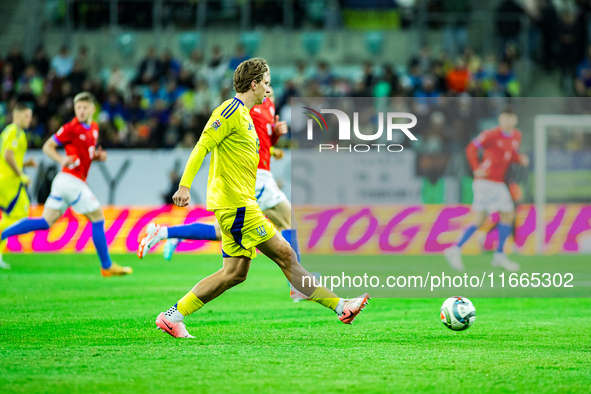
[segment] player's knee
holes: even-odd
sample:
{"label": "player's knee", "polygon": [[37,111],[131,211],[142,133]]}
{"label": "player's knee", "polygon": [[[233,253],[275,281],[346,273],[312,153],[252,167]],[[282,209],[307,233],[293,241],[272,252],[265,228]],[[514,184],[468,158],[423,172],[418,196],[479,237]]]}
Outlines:
{"label": "player's knee", "polygon": [[482,213],[478,213],[474,221],[474,225],[478,228],[482,227],[486,221],[487,217],[487,215],[483,215]]}
{"label": "player's knee", "polygon": [[245,272],[234,272],[230,277],[230,278],[229,282],[234,285],[240,284],[240,283],[244,282],[247,278],[247,273]]}
{"label": "player's knee", "polygon": [[226,282],[230,283],[232,285],[236,285],[241,283],[245,281],[247,278],[248,271],[244,270],[236,269],[232,269],[230,270],[225,270],[225,276]]}
{"label": "player's knee", "polygon": [[96,210],[86,214],[87,218],[92,222],[98,222],[103,221],[105,220],[104,215],[102,209],[98,209]]}
{"label": "player's knee", "polygon": [[54,225],[58,218],[57,218],[53,216],[49,215],[47,216],[43,216],[43,218],[47,223],[49,227],[52,227]]}

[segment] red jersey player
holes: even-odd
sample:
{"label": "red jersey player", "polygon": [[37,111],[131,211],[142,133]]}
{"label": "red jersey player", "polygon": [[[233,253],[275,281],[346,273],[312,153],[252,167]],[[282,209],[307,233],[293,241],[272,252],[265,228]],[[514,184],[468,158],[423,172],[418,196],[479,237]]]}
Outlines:
{"label": "red jersey player", "polygon": [[[257,176],[255,188],[255,193],[258,203],[265,215],[269,217],[280,231],[291,229],[291,206],[287,198],[279,188],[270,170],[270,159],[273,148],[281,136],[287,132],[287,125],[283,122],[279,122],[279,116],[275,114],[275,107],[273,102],[271,93],[262,104],[255,106],[251,109],[251,114],[260,143],[260,148],[259,152],[260,158],[257,170]],[[277,154],[281,155],[282,151],[278,150]]]}
{"label": "red jersey player", "polygon": [[[100,204],[88,186],[86,180],[91,163],[95,160],[106,161],[107,155],[100,147],[96,149],[99,132],[97,123],[91,121],[95,111],[94,98],[89,92],[83,92],[74,97],[74,108],[76,117],[70,122],[62,126],[57,133],[47,140],[43,147],[44,153],[62,166],[61,172],[57,174],[52,183],[51,192],[45,205],[42,218],[28,218],[18,222],[6,229],[2,234],[3,238],[39,230],[46,230],[54,224],[63,214],[69,206],[75,211],[86,216],[92,223],[92,238],[101,263],[101,274],[105,277],[126,275],[132,273],[132,269],[128,267],[122,267],[111,261],[104,231],[104,217]],[[67,156],[62,156],[56,149],[63,146]]]}
{"label": "red jersey player", "polygon": [[[469,144],[466,150],[467,159],[474,173],[473,192],[474,197],[472,207],[475,217],[474,223],[467,228],[458,242],[445,251],[445,255],[452,268],[463,271],[464,267],[461,258],[461,248],[477,229],[483,226],[490,213],[499,212],[500,221],[497,227],[499,232],[499,243],[498,248],[493,257],[492,265],[504,268],[510,271],[518,271],[520,265],[509,260],[503,251],[506,239],[511,234],[514,221],[515,211],[514,204],[509,190],[505,181],[505,177],[510,165],[516,163],[526,166],[530,163],[526,154],[518,154],[521,142],[521,132],[515,128],[518,120],[517,115],[510,111],[506,110],[499,115],[499,126],[483,132]],[[482,161],[478,159],[478,150],[482,150]]]}

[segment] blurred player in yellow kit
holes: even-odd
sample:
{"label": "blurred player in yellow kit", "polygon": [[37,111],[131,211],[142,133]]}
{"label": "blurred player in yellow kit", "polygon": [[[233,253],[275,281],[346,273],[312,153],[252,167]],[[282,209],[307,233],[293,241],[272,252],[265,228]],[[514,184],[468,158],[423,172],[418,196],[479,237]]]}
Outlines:
{"label": "blurred player in yellow kit", "polygon": [[236,97],[226,101],[214,111],[188,161],[178,190],[172,198],[176,206],[185,207],[190,203],[190,187],[206,155],[211,153],[207,192],[207,209],[214,212],[222,233],[223,268],[200,281],[190,291],[168,310],[160,314],[156,320],[157,327],[176,338],[194,338],[186,329],[183,320],[229,289],[245,280],[257,249],[274,261],[294,287],[312,300],[334,311],[343,323],[351,324],[368,302],[369,294],[353,299],[343,299],[313,280],[304,285],[304,277],[313,278],[301,265],[290,245],[263,214],[255,197],[255,185],[259,155],[260,143],[250,113],[251,107],[261,103],[270,91],[268,66],[264,60],[255,58],[242,62],[235,71],[233,80]]}
{"label": "blurred player in yellow kit", "polygon": [[[28,216],[30,202],[25,187],[29,185],[30,179],[23,171],[24,167],[37,166],[33,159],[24,161],[28,143],[25,131],[30,125],[32,118],[32,110],[22,103],[16,103],[12,111],[13,122],[7,126],[0,135],[0,215],[0,233],[6,228],[17,221]],[[6,240],[0,242],[0,268],[9,269],[10,265],[3,261],[2,255],[6,246]]]}

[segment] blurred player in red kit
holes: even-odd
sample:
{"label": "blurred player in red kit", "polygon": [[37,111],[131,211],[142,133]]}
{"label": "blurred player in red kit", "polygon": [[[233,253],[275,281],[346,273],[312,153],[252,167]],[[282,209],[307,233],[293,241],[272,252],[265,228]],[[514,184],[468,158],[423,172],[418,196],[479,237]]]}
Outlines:
{"label": "blurred player in red kit", "polygon": [[[519,164],[512,164],[506,176],[506,183],[508,187],[515,206],[515,212],[523,198],[523,191],[518,182],[525,182],[527,175],[527,169]],[[482,250],[493,251],[497,249],[498,244],[493,241],[489,242],[488,235],[498,231],[498,225],[500,222],[500,217],[498,216],[492,216],[489,224],[490,228],[487,229],[487,224],[481,230],[485,229],[478,238],[478,242],[480,245]],[[514,218],[512,233],[513,238],[515,239],[515,227],[516,218]]]}
{"label": "blurred player in red kit", "polygon": [[[33,231],[49,229],[64,213],[69,206],[76,212],[85,215],[92,223],[92,237],[101,265],[101,274],[105,277],[126,275],[132,273],[132,269],[128,267],[122,267],[112,261],[109,254],[104,229],[104,216],[99,202],[87,185],[86,180],[92,160],[105,161],[108,155],[100,147],[96,148],[99,132],[97,123],[92,121],[95,110],[94,98],[90,93],[81,92],[74,99],[75,118],[61,127],[56,134],[46,141],[43,147],[44,153],[63,167],[53,181],[50,195],[47,200],[41,218],[27,218],[17,222],[2,232],[1,239],[3,240],[11,236],[23,234]],[[66,155],[62,156],[57,150],[60,146],[65,149]]]}
{"label": "blurred player in red kit", "polygon": [[[499,212],[500,220],[497,226],[499,234],[499,242],[498,247],[493,256],[492,265],[511,271],[518,271],[520,267],[517,263],[510,261],[504,252],[504,247],[507,237],[511,234],[515,216],[515,207],[512,197],[505,181],[506,174],[511,164],[516,163],[526,167],[530,164],[527,155],[519,153],[521,141],[521,132],[515,128],[518,121],[517,115],[508,109],[499,114],[499,126],[483,132],[467,146],[466,151],[467,159],[474,173],[472,210],[475,215],[475,220],[465,231],[457,243],[447,249],[444,253],[451,267],[460,271],[464,269],[461,257],[461,248],[476,231],[483,226],[489,214]],[[479,162],[478,151],[482,151],[482,160]]]}

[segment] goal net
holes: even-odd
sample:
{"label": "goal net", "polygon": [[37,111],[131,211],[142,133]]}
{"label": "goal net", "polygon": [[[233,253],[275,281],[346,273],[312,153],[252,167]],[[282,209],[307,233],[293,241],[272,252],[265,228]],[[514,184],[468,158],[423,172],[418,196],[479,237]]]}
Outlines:
{"label": "goal net", "polygon": [[[587,210],[591,209],[588,205],[591,203],[591,115],[552,115],[546,114],[534,116],[534,202],[536,210],[536,224],[535,228],[536,244],[536,252],[540,254],[548,252],[552,247],[553,235],[561,231],[568,231],[566,242],[563,246],[565,251],[584,253],[591,253],[591,234],[587,231],[591,226]],[[571,204],[582,204],[581,209],[577,210],[576,217],[564,218],[565,210],[561,208]],[[571,223],[568,227],[562,224],[567,222]],[[553,208],[549,209],[551,203]]]}

